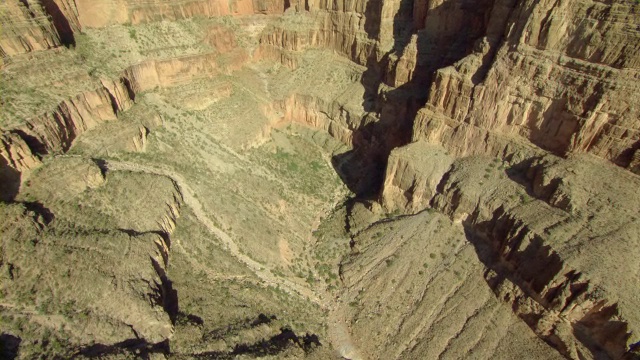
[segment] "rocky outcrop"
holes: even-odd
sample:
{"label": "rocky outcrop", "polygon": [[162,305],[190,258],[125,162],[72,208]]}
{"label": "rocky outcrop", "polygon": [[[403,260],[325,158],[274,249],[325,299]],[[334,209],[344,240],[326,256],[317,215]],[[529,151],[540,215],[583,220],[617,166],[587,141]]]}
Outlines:
{"label": "rocky outcrop", "polygon": [[30,140],[33,152],[42,154],[65,151],[70,147],[76,137],[88,130],[95,127],[102,122],[116,120],[118,112],[127,110],[133,103],[126,79],[114,82],[108,81],[103,82],[103,87],[83,93],[73,98],[64,101],[53,111],[35,118],[23,125],[20,129]]}
{"label": "rocky outcrop", "polygon": [[345,56],[360,65],[366,65],[372,62],[376,62],[383,52],[392,48],[394,32],[393,27],[394,17],[400,5],[400,1],[385,1],[373,0],[366,1],[343,2],[311,1],[306,2],[304,10],[309,12],[310,17],[291,14],[285,15],[279,22],[272,25],[263,32],[260,41],[260,51],[267,53],[278,53],[287,60],[292,57],[291,53],[310,48],[330,49]]}
{"label": "rocky outcrop", "polygon": [[[498,298],[505,302],[543,339],[571,359],[598,357],[617,359],[630,355],[630,345],[636,342],[637,300],[624,290],[638,281],[634,276],[636,266],[629,269],[630,275],[624,274],[625,270],[612,268],[612,262],[593,260],[594,254],[606,253],[608,258],[624,264],[633,263],[639,242],[637,213],[640,200],[634,189],[640,185],[637,177],[600,159],[581,156],[565,160],[549,156],[535,159],[510,168],[500,161],[479,157],[466,158],[454,161],[442,149],[418,142],[391,153],[381,200],[389,211],[397,209],[413,213],[429,207],[439,210],[464,226],[468,237],[486,268],[485,279]],[[430,162],[420,160],[426,153]]]}
{"label": "rocky outcrop", "polygon": [[[53,111],[33,118],[17,128],[5,130],[3,134],[3,149],[0,153],[0,171],[4,174],[12,174],[11,179],[7,178],[7,183],[13,188],[19,187],[21,175],[35,168],[40,165],[40,157],[49,153],[59,153],[67,150],[78,136],[88,130],[93,128],[106,121],[116,120],[118,112],[127,110],[134,102],[131,91],[125,78],[118,81],[102,81],[102,87],[92,91],[88,91],[60,103]],[[12,199],[16,192],[3,189],[2,198]]]}
{"label": "rocky outcrop", "polygon": [[61,40],[54,26],[51,22],[47,13],[38,1],[24,1],[11,0],[0,3],[0,20],[2,23],[2,36],[0,36],[0,56],[7,57],[28,52],[48,49],[57,47],[61,45]]}
{"label": "rocky outcrop", "polygon": [[19,171],[27,171],[36,167],[37,167],[40,161],[32,152],[28,144],[20,132],[9,132],[2,134],[2,147],[0,150],[0,158],[7,165]]}
{"label": "rocky outcrop", "polygon": [[[68,205],[69,200],[83,198],[90,202],[93,195],[106,191],[113,197],[123,196],[109,189],[109,177],[118,178],[117,174],[111,174],[91,160],[75,156],[61,156],[50,162],[24,186],[23,196],[38,198],[36,205],[27,202],[6,204],[0,209],[3,214],[2,231],[3,265],[15,269],[14,275],[1,283],[5,301],[13,313],[21,313],[21,318],[36,327],[54,329],[50,324],[37,321],[43,316],[56,317],[66,328],[67,341],[78,347],[85,345],[119,343],[134,338],[154,344],[165,341],[172,336],[177,308],[177,295],[167,275],[171,237],[182,203],[181,193],[171,181],[162,177],[137,177],[134,173],[118,177],[129,180],[129,191],[147,191],[143,206],[131,212],[145,211],[149,218],[138,221],[130,221],[131,215],[123,215],[124,222],[99,223],[96,209],[105,206],[98,201],[84,208],[84,217]],[[46,225],[40,224],[40,214],[51,216]],[[24,289],[34,289],[34,296],[23,297]],[[72,286],[59,286],[60,279],[67,279]],[[41,212],[31,216],[25,209],[31,209]],[[42,281],[43,276],[53,278],[55,282]],[[37,313],[29,309],[37,305],[39,309]],[[126,225],[136,224],[133,229]]]}
{"label": "rocky outcrop", "polygon": [[40,165],[40,160],[32,151],[21,135],[15,132],[2,133],[0,152],[0,200],[9,201],[13,199],[18,192],[23,174],[27,175],[30,171]]}
{"label": "rocky outcrop", "polygon": [[139,152],[143,152],[146,150],[147,140],[147,136],[149,131],[146,127],[142,126],[141,125],[138,129],[138,133],[132,138],[133,147],[134,151]]}
{"label": "rocky outcrop", "polygon": [[211,77],[219,72],[216,60],[218,55],[214,53],[188,56],[163,60],[149,60],[132,66],[124,71],[124,77],[130,86],[130,90],[135,93],[151,90],[157,88],[163,88],[186,83],[201,78]]}
{"label": "rocky outcrop", "polygon": [[[424,142],[418,142],[392,151],[388,159],[384,183],[380,201],[385,208],[392,211],[401,209],[410,213],[416,213],[428,207],[431,200],[437,191],[437,187],[443,177],[449,170],[454,160],[441,146],[428,144]],[[430,162],[419,161],[424,157],[428,158]]]}
{"label": "rocky outcrop", "polygon": [[[630,2],[597,2],[586,0],[574,2],[534,1],[515,2],[495,1],[485,36],[479,41],[471,54],[449,67],[438,70],[431,85],[427,102],[416,118],[413,138],[439,142],[456,155],[481,154],[489,147],[492,154],[513,155],[519,142],[529,142],[545,150],[560,155],[581,152],[593,153],[623,167],[629,167],[640,140],[637,105],[626,94],[638,92],[638,48],[637,15],[638,7]],[[504,42],[497,42],[497,34],[504,34]],[[502,138],[498,143],[489,144],[496,137]]]}
{"label": "rocky outcrop", "polygon": [[606,298],[607,294],[602,288],[595,286],[577,270],[568,268],[559,255],[547,245],[543,234],[535,234],[526,224],[526,220],[518,219],[512,215],[497,215],[489,224],[475,228],[474,234],[488,247],[495,257],[491,260],[484,259],[488,269],[484,278],[499,298],[511,305],[515,313],[521,318],[543,339],[569,358],[578,359],[591,355],[608,356],[613,359],[623,358],[629,346],[631,334],[628,320],[622,317],[617,303],[613,303]]}
{"label": "rocky outcrop", "polygon": [[24,53],[54,48],[64,45],[68,47],[75,45],[74,32],[80,30],[80,25],[77,20],[77,10],[73,1],[65,0],[8,0],[0,4],[0,14],[3,30],[0,39],[0,55],[4,58]]}
{"label": "rocky outcrop", "polygon": [[[52,111],[30,119],[16,128],[4,130],[3,150],[0,154],[2,170],[5,174],[13,174],[11,178],[18,181],[19,186],[20,173],[30,170],[39,165],[38,157],[48,153],[58,153],[67,151],[78,136],[106,121],[116,120],[119,113],[127,110],[134,104],[135,93],[187,83],[196,79],[211,77],[219,72],[215,53],[169,59],[147,61],[130,67],[124,71],[122,77],[116,80],[101,80],[99,89],[84,92],[70,99],[63,101]],[[137,152],[145,148],[147,129],[140,129],[139,133],[132,139],[134,148]],[[14,195],[15,190],[6,192]]]}
{"label": "rocky outcrop", "polygon": [[294,94],[284,101],[279,107],[283,115],[280,121],[287,123],[299,123],[321,131],[326,132],[346,145],[352,145],[354,140],[353,135],[354,131],[360,126],[362,120],[355,115],[346,110],[343,105],[337,102],[327,102],[319,98],[307,95]]}

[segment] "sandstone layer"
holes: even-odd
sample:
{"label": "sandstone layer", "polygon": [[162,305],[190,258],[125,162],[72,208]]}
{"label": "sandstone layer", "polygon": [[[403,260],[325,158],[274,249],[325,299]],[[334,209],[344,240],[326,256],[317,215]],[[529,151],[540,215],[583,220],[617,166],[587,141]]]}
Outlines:
{"label": "sandstone layer", "polygon": [[10,358],[77,357],[233,358],[238,357],[388,359],[443,358],[637,359],[639,350],[640,220],[640,116],[637,95],[640,91],[640,4],[624,0],[434,0],[278,1],[9,0],[0,5],[2,28],[0,187],[1,277],[2,355]]}

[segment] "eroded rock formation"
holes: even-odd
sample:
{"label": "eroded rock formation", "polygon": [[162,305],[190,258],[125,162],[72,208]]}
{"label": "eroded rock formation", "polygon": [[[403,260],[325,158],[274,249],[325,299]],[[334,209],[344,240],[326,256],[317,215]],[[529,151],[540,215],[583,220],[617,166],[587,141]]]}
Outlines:
{"label": "eroded rock formation", "polygon": [[[86,326],[99,342],[126,347],[133,335],[149,349],[173,338],[179,310],[168,269],[172,232],[175,230],[184,200],[177,184],[161,176],[171,167],[190,172],[187,164],[200,153],[208,164],[193,171],[200,176],[218,180],[247,168],[250,162],[271,167],[269,158],[250,151],[276,138],[270,150],[290,177],[308,170],[292,160],[294,144],[274,132],[299,124],[329,135],[350,150],[327,159],[356,195],[367,195],[347,202],[341,236],[350,238],[335,248],[345,248],[348,243],[352,251],[338,262],[338,276],[329,271],[325,280],[329,285],[339,277],[349,303],[331,303],[341,331],[356,337],[347,347],[373,349],[361,351],[366,357],[415,358],[421,356],[456,357],[469,349],[459,341],[472,337],[478,317],[509,328],[476,338],[483,357],[505,357],[530,352],[540,358],[637,358],[638,297],[628,290],[639,286],[640,93],[640,6],[635,1],[609,0],[464,0],[277,1],[10,0],[1,5],[3,71],[15,72],[14,61],[30,61],[35,54],[63,54],[73,49],[78,35],[98,38],[107,29],[120,29],[135,46],[121,48],[112,56],[136,53],[118,62],[116,76],[96,75],[96,69],[78,68],[81,74],[68,81],[83,82],[76,94],[63,98],[45,112],[12,114],[15,118],[3,125],[0,153],[1,199],[21,202],[2,209],[27,234],[54,248],[59,236],[71,230],[46,224],[55,215],[88,228],[79,241],[86,251],[103,251],[112,260],[151,265],[125,269],[130,286],[116,281],[116,297],[133,308],[122,308],[116,302],[94,302],[89,296],[56,295],[91,311]],[[109,207],[98,190],[105,186],[105,167],[63,163],[66,156],[44,166],[44,172],[31,179],[51,178],[59,193],[30,179],[48,155],[61,155],[72,149],[82,134],[122,120],[130,113],[128,122],[114,133],[126,137],[126,145],[114,145],[112,155],[157,162],[154,156],[176,153],[185,156],[154,175],[163,178],[161,199],[139,183],[122,182],[149,197],[151,211],[137,202],[119,214]],[[181,342],[183,354],[242,354],[245,345],[217,336],[217,329],[205,334],[197,316],[183,316],[181,335],[198,332],[203,343]],[[135,30],[155,22],[181,21],[202,47],[166,42],[186,56],[150,46],[147,36],[139,42]],[[290,261],[293,251],[281,228],[276,235],[281,266],[255,270],[262,286],[287,267],[300,278],[311,279],[296,296],[313,300],[313,270],[306,273]],[[11,225],[0,229],[12,237],[0,261],[13,281],[20,270],[38,266],[21,253],[27,245]],[[225,250],[251,258],[210,220],[204,219],[202,205],[183,221],[199,221],[220,238]],[[231,202],[246,210],[252,200],[270,202],[273,189],[250,200],[236,184],[210,197],[237,195]],[[288,214],[285,200],[259,208],[275,226],[293,226],[282,214]],[[218,280],[194,255],[214,251],[202,244],[182,261],[201,277]],[[255,344],[269,337],[271,320],[239,326]],[[229,127],[244,135],[241,145],[211,140],[210,124],[224,132]],[[108,246],[92,248],[91,236],[106,236],[115,246],[135,249],[124,260]],[[185,151],[171,137],[177,131],[203,145]],[[75,169],[82,179],[56,178],[56,164]],[[97,287],[109,288],[107,264],[98,263]],[[381,294],[386,301],[398,301],[397,309],[387,306],[392,322],[384,320]],[[514,353],[497,346],[518,332]],[[420,215],[369,222],[382,213]],[[437,263],[436,269],[420,270],[429,279],[414,277],[415,267]],[[441,322],[460,306],[450,329]],[[77,328],[71,332],[71,343],[85,342]],[[272,266],[272,260],[265,255],[255,268]],[[323,65],[335,67],[323,77],[315,73]],[[426,315],[413,319],[402,309],[413,309]],[[88,356],[105,352],[93,348],[76,353]],[[408,227],[402,231],[384,226],[397,223]],[[242,104],[226,100],[242,94]],[[144,101],[141,112],[127,112]],[[109,190],[122,197],[127,193],[119,188]],[[366,335],[374,328],[382,329],[369,339]],[[97,319],[108,317],[113,322],[103,325]],[[232,157],[243,165],[225,163]]]}

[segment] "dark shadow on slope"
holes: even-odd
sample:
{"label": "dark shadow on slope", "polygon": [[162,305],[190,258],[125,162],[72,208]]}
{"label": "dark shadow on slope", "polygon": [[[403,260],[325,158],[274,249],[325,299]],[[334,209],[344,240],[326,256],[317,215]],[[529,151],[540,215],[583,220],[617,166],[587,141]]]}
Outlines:
{"label": "dark shadow on slope", "polygon": [[[502,301],[511,306],[513,311],[533,330],[538,329],[538,323],[548,311],[559,312],[571,311],[572,308],[582,308],[577,302],[585,296],[589,299],[588,291],[595,291],[590,287],[589,280],[581,279],[582,273],[572,270],[559,277],[560,271],[566,271],[565,264],[558,254],[538,235],[532,233],[527,226],[500,208],[494,214],[493,219],[477,223],[469,219],[463,223],[466,238],[473,245],[479,260],[486,266],[485,279],[488,285]],[[568,348],[564,341],[577,341],[590,351],[592,358],[633,358],[633,354],[627,351],[626,344],[630,336],[628,324],[620,319],[617,304],[607,305],[605,299],[595,305],[581,319],[571,323],[573,330],[573,339],[561,338],[554,333],[542,335],[538,334],[541,339],[564,355],[569,356]],[[527,298],[539,305],[539,307],[529,307],[518,293],[505,292],[501,285],[506,281],[518,287]],[[564,280],[554,287],[547,287],[559,278]],[[473,213],[471,219],[475,217]]]}
{"label": "dark shadow on slope", "polygon": [[629,346],[629,355],[623,360],[640,360],[640,341],[639,341],[635,343],[634,343]]}
{"label": "dark shadow on slope", "polygon": [[28,211],[30,211],[36,214],[35,217],[40,217],[43,221],[45,226],[52,222],[55,218],[54,213],[40,202],[35,201],[33,202],[24,202],[22,203]]}
{"label": "dark shadow on slope", "polygon": [[[631,165],[635,154],[640,151],[640,140],[638,140],[630,147],[626,149],[616,158],[613,161],[620,166],[627,168]],[[640,164],[634,169],[628,169],[640,175]]]}
{"label": "dark shadow on slope", "polygon": [[175,324],[179,311],[179,301],[177,291],[173,287],[173,283],[169,278],[165,270],[169,263],[168,254],[164,247],[169,250],[171,246],[170,236],[166,232],[160,231],[153,231],[141,232],[131,229],[118,229],[118,231],[125,233],[131,237],[138,237],[147,234],[153,234],[159,236],[162,240],[164,245],[156,243],[158,249],[158,253],[163,257],[163,264],[160,264],[155,258],[150,256],[150,260],[155,271],[160,278],[161,282],[155,285],[155,292],[151,294],[151,298],[155,304],[162,307],[168,315],[172,323]]}
{"label": "dark shadow on slope", "polygon": [[204,325],[204,320],[199,316],[192,314],[188,314],[181,311],[178,311],[176,318],[176,324],[187,325],[200,326]]}
{"label": "dark shadow on slope", "polygon": [[170,341],[166,340],[156,344],[149,344],[146,340],[137,338],[132,338],[112,345],[96,344],[81,348],[71,359],[84,358],[95,358],[100,359],[110,355],[122,355],[128,358],[131,357],[139,359],[150,359],[150,355],[155,353],[167,355],[171,354],[169,342]]}
{"label": "dark shadow on slope", "polygon": [[66,17],[54,0],[40,0],[43,6],[48,15],[50,15],[53,24],[61,40],[62,44],[66,46],[66,47],[75,46],[76,43],[73,31],[68,19]]}
{"label": "dark shadow on slope", "polygon": [[603,301],[601,307],[595,311],[591,311],[578,321],[572,324],[574,337],[584,345],[591,353],[591,357],[595,359],[605,359],[609,358],[620,359],[632,359],[633,354],[630,351],[625,354],[627,348],[626,344],[631,335],[628,324],[617,319],[619,314],[618,305],[617,303],[611,305],[605,306]]}
{"label": "dark shadow on slope", "polygon": [[249,318],[229,324],[223,327],[212,330],[206,333],[202,337],[203,341],[207,342],[218,339],[222,339],[229,334],[234,334],[239,332],[245,330],[251,329],[264,324],[269,324],[278,318],[274,315],[269,316],[261,313],[255,318]]}
{"label": "dark shadow on slope", "polygon": [[234,359],[239,356],[244,355],[254,357],[275,356],[291,348],[297,347],[301,349],[306,353],[311,353],[317,346],[322,346],[317,335],[313,334],[306,334],[301,337],[297,335],[290,329],[286,328],[282,328],[279,334],[267,339],[251,344],[239,344],[235,346],[233,351],[229,352],[208,352],[191,355],[193,358],[202,359]]}
{"label": "dark shadow on slope", "polygon": [[[486,32],[489,12],[493,5],[493,0],[473,1],[461,0],[446,2],[428,11],[427,18],[442,22],[442,26],[423,29],[423,23],[414,23],[414,0],[402,0],[393,20],[393,45],[391,50],[379,58],[376,52],[370,55],[360,82],[365,89],[362,107],[376,121],[364,121],[366,125],[354,131],[353,150],[333,157],[334,167],[348,187],[361,197],[378,193],[383,180],[388,156],[394,148],[403,146],[411,142],[414,123],[418,110],[426,104],[433,75],[436,70],[453,64],[472,53],[477,42]],[[380,26],[384,25],[380,17],[381,3],[369,2],[367,6],[365,29],[370,39],[380,39]],[[405,53],[415,52],[415,69],[405,69],[399,61]],[[408,70],[413,71],[407,82]],[[486,62],[490,61],[491,56],[487,56]],[[476,74],[476,78],[485,76]],[[453,11],[457,16],[451,17]]]}
{"label": "dark shadow on slope", "polygon": [[385,168],[388,154],[383,149],[383,145],[373,133],[375,130],[375,124],[371,123],[353,132],[353,149],[341,154],[334,155],[331,160],[333,168],[340,177],[343,183],[354,193],[360,197],[374,196],[382,183]]}
{"label": "dark shadow on slope", "polygon": [[156,292],[151,297],[154,302],[163,308],[168,315],[172,323],[175,324],[178,312],[179,312],[179,301],[177,291],[173,288],[173,284],[162,267],[154,257],[150,257],[153,266],[161,281],[161,284],[156,284]]}
{"label": "dark shadow on slope", "polygon": [[8,164],[4,157],[0,157],[0,201],[9,202],[13,201],[17,195],[19,191],[21,182],[21,173]]}
{"label": "dark shadow on slope", "polygon": [[32,18],[34,16],[32,12],[31,13],[30,5],[28,1],[29,0],[19,0],[25,7],[29,12]]}
{"label": "dark shadow on slope", "polygon": [[2,333],[0,336],[0,358],[10,360],[16,359],[18,356],[20,345],[22,341],[19,337],[6,333]]}
{"label": "dark shadow on slope", "polygon": [[563,262],[559,255],[548,246],[541,237],[531,232],[528,227],[519,220],[505,212],[503,208],[499,208],[494,214],[493,219],[478,223],[468,220],[463,223],[467,239],[473,245],[480,260],[487,268],[493,270],[497,275],[489,285],[493,290],[504,280],[508,280],[519,287],[527,294],[541,301],[543,306],[550,305],[538,296],[563,269]]}
{"label": "dark shadow on slope", "polygon": [[366,3],[365,12],[365,18],[364,29],[367,34],[368,38],[372,40],[378,40],[380,34],[381,18],[382,6],[383,0],[371,0]]}
{"label": "dark shadow on slope", "polygon": [[[566,208],[557,204],[551,204],[550,199],[561,183],[561,179],[557,177],[552,179],[549,183],[543,186],[539,185],[534,192],[532,176],[536,173],[542,172],[547,163],[539,161],[543,158],[541,157],[532,157],[515,164],[506,169],[505,173],[509,179],[521,185],[527,194],[532,198],[540,200],[545,202],[552,206],[566,211]],[[534,162],[539,162],[534,169]],[[511,161],[508,157],[505,161]]]}

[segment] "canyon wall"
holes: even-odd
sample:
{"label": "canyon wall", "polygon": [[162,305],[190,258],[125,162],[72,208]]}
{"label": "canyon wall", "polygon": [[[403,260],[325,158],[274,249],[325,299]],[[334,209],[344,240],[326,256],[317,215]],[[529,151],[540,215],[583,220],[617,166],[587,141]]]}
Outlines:
{"label": "canyon wall", "polygon": [[5,1],[0,4],[0,15],[2,23],[2,35],[0,38],[0,54],[3,58],[32,51],[43,50],[53,48],[61,45],[61,40],[53,25],[50,21],[47,13],[40,3],[33,1],[17,2],[19,1]]}
{"label": "canyon wall", "polygon": [[427,102],[415,119],[413,140],[424,139],[444,144],[455,155],[490,153],[495,156],[508,157],[523,151],[528,155],[533,155],[521,142],[529,142],[544,150],[560,155],[585,152],[607,159],[620,166],[629,167],[640,145],[640,116],[635,98],[628,96],[639,91],[640,34],[636,31],[640,8],[632,2],[615,1],[601,2],[585,1],[496,1],[489,22],[487,33],[479,40],[473,52],[451,66],[437,70],[430,88]]}
{"label": "canyon wall", "polygon": [[[83,28],[229,15],[280,14],[290,7],[295,8],[263,30],[254,59],[275,59],[292,68],[299,66],[299,55],[307,49],[330,49],[367,68],[359,82],[365,90],[357,109],[333,97],[294,93],[276,101],[269,111],[281,114],[280,121],[301,123],[325,131],[356,150],[362,168],[387,166],[380,201],[389,210],[401,209],[411,214],[432,206],[463,226],[486,268],[485,279],[498,298],[507,304],[536,334],[569,358],[583,358],[589,353],[616,358],[624,357],[639,323],[634,307],[638,302],[621,290],[637,285],[638,232],[638,177],[625,170],[611,167],[609,163],[640,173],[640,104],[634,94],[640,93],[640,6],[631,1],[559,0],[535,0],[311,1],[295,3],[265,0],[223,2],[210,0],[179,1],[85,0],[7,1],[0,6],[4,26],[0,46],[3,58],[73,44],[73,34]],[[219,75],[217,54],[201,54],[170,59],[143,61],[126,69],[119,77],[63,101],[53,111],[35,115],[20,127],[3,129],[0,165],[3,200],[11,200],[18,190],[22,176],[37,167],[43,154],[65,152],[80,134],[116,117],[131,107],[138,93]],[[212,27],[210,44],[221,52],[238,45],[230,32]],[[168,245],[159,241],[154,277],[164,277]],[[170,216],[159,224],[163,234],[171,234],[178,211],[170,207]],[[630,269],[592,259],[603,252]],[[366,178],[371,174],[358,168],[353,178]],[[350,162],[334,158],[336,169]],[[161,338],[169,337],[165,320]]]}
{"label": "canyon wall", "polygon": [[0,15],[3,26],[0,42],[0,55],[5,58],[19,54],[48,49],[64,45],[75,45],[74,34],[85,28],[102,28],[112,25],[133,25],[158,21],[173,21],[198,17],[211,17],[259,14],[281,14],[292,4],[288,1],[274,0],[249,0],[227,1],[212,0],[180,1],[161,0],[149,1],[123,0],[23,0],[25,1],[9,0],[0,4]]}
{"label": "canyon wall", "polygon": [[40,156],[51,153],[61,153],[67,151],[78,136],[104,122],[117,120],[119,113],[127,110],[133,105],[136,93],[173,86],[216,75],[219,71],[214,54],[204,54],[163,60],[150,60],[128,67],[119,79],[113,80],[102,79],[98,88],[86,91],[72,98],[63,101],[52,111],[35,116],[17,127],[4,131],[2,141],[3,147],[0,153],[2,177],[7,189],[3,189],[3,199],[11,199],[16,191],[21,178],[40,164]]}
{"label": "canyon wall", "polygon": [[394,20],[400,6],[400,1],[363,0],[355,1],[306,1],[303,8],[298,5],[299,10],[305,10],[311,16],[300,19],[292,16],[286,17],[266,29],[260,41],[261,51],[289,54],[311,48],[331,49],[357,63],[361,65],[369,65],[377,62],[384,52],[389,51],[393,45],[394,25]]}
{"label": "canyon wall", "polygon": [[[99,28],[115,24],[137,24],[158,21],[173,21],[201,16],[206,17],[233,15],[266,14],[281,14],[289,5],[289,1],[273,0],[237,0],[231,1],[209,0],[185,1],[156,0],[150,1],[126,0],[76,0],[75,3],[77,11],[76,22],[83,27],[92,28]],[[68,0],[57,0],[67,4]]]}
{"label": "canyon wall", "polygon": [[[459,44],[449,47],[449,56],[442,56],[429,82],[426,102],[414,119],[411,143],[390,153],[380,200],[388,210],[400,209],[413,214],[431,206],[463,225],[486,269],[485,279],[498,298],[504,300],[538,335],[567,358],[636,358],[630,346],[637,341],[637,302],[623,290],[637,285],[637,278],[621,274],[637,271],[636,267],[614,269],[612,262],[635,265],[635,250],[638,246],[637,196],[638,176],[614,167],[611,163],[637,173],[637,161],[640,144],[640,126],[637,99],[632,95],[640,91],[638,14],[640,7],[631,1],[499,1],[482,2],[472,13],[488,9],[479,22],[469,21],[474,40],[466,55]],[[455,42],[447,31],[461,25],[455,12],[472,6],[463,1],[432,1],[423,9],[416,3],[413,14],[417,29],[401,56],[391,58],[401,71],[391,68],[380,87],[410,84],[423,63],[419,59],[422,44],[439,44],[429,35],[440,33],[440,38]],[[594,254],[606,254],[608,260],[593,261]],[[449,10],[438,14],[438,6]],[[502,159],[492,161],[484,156]]]}

